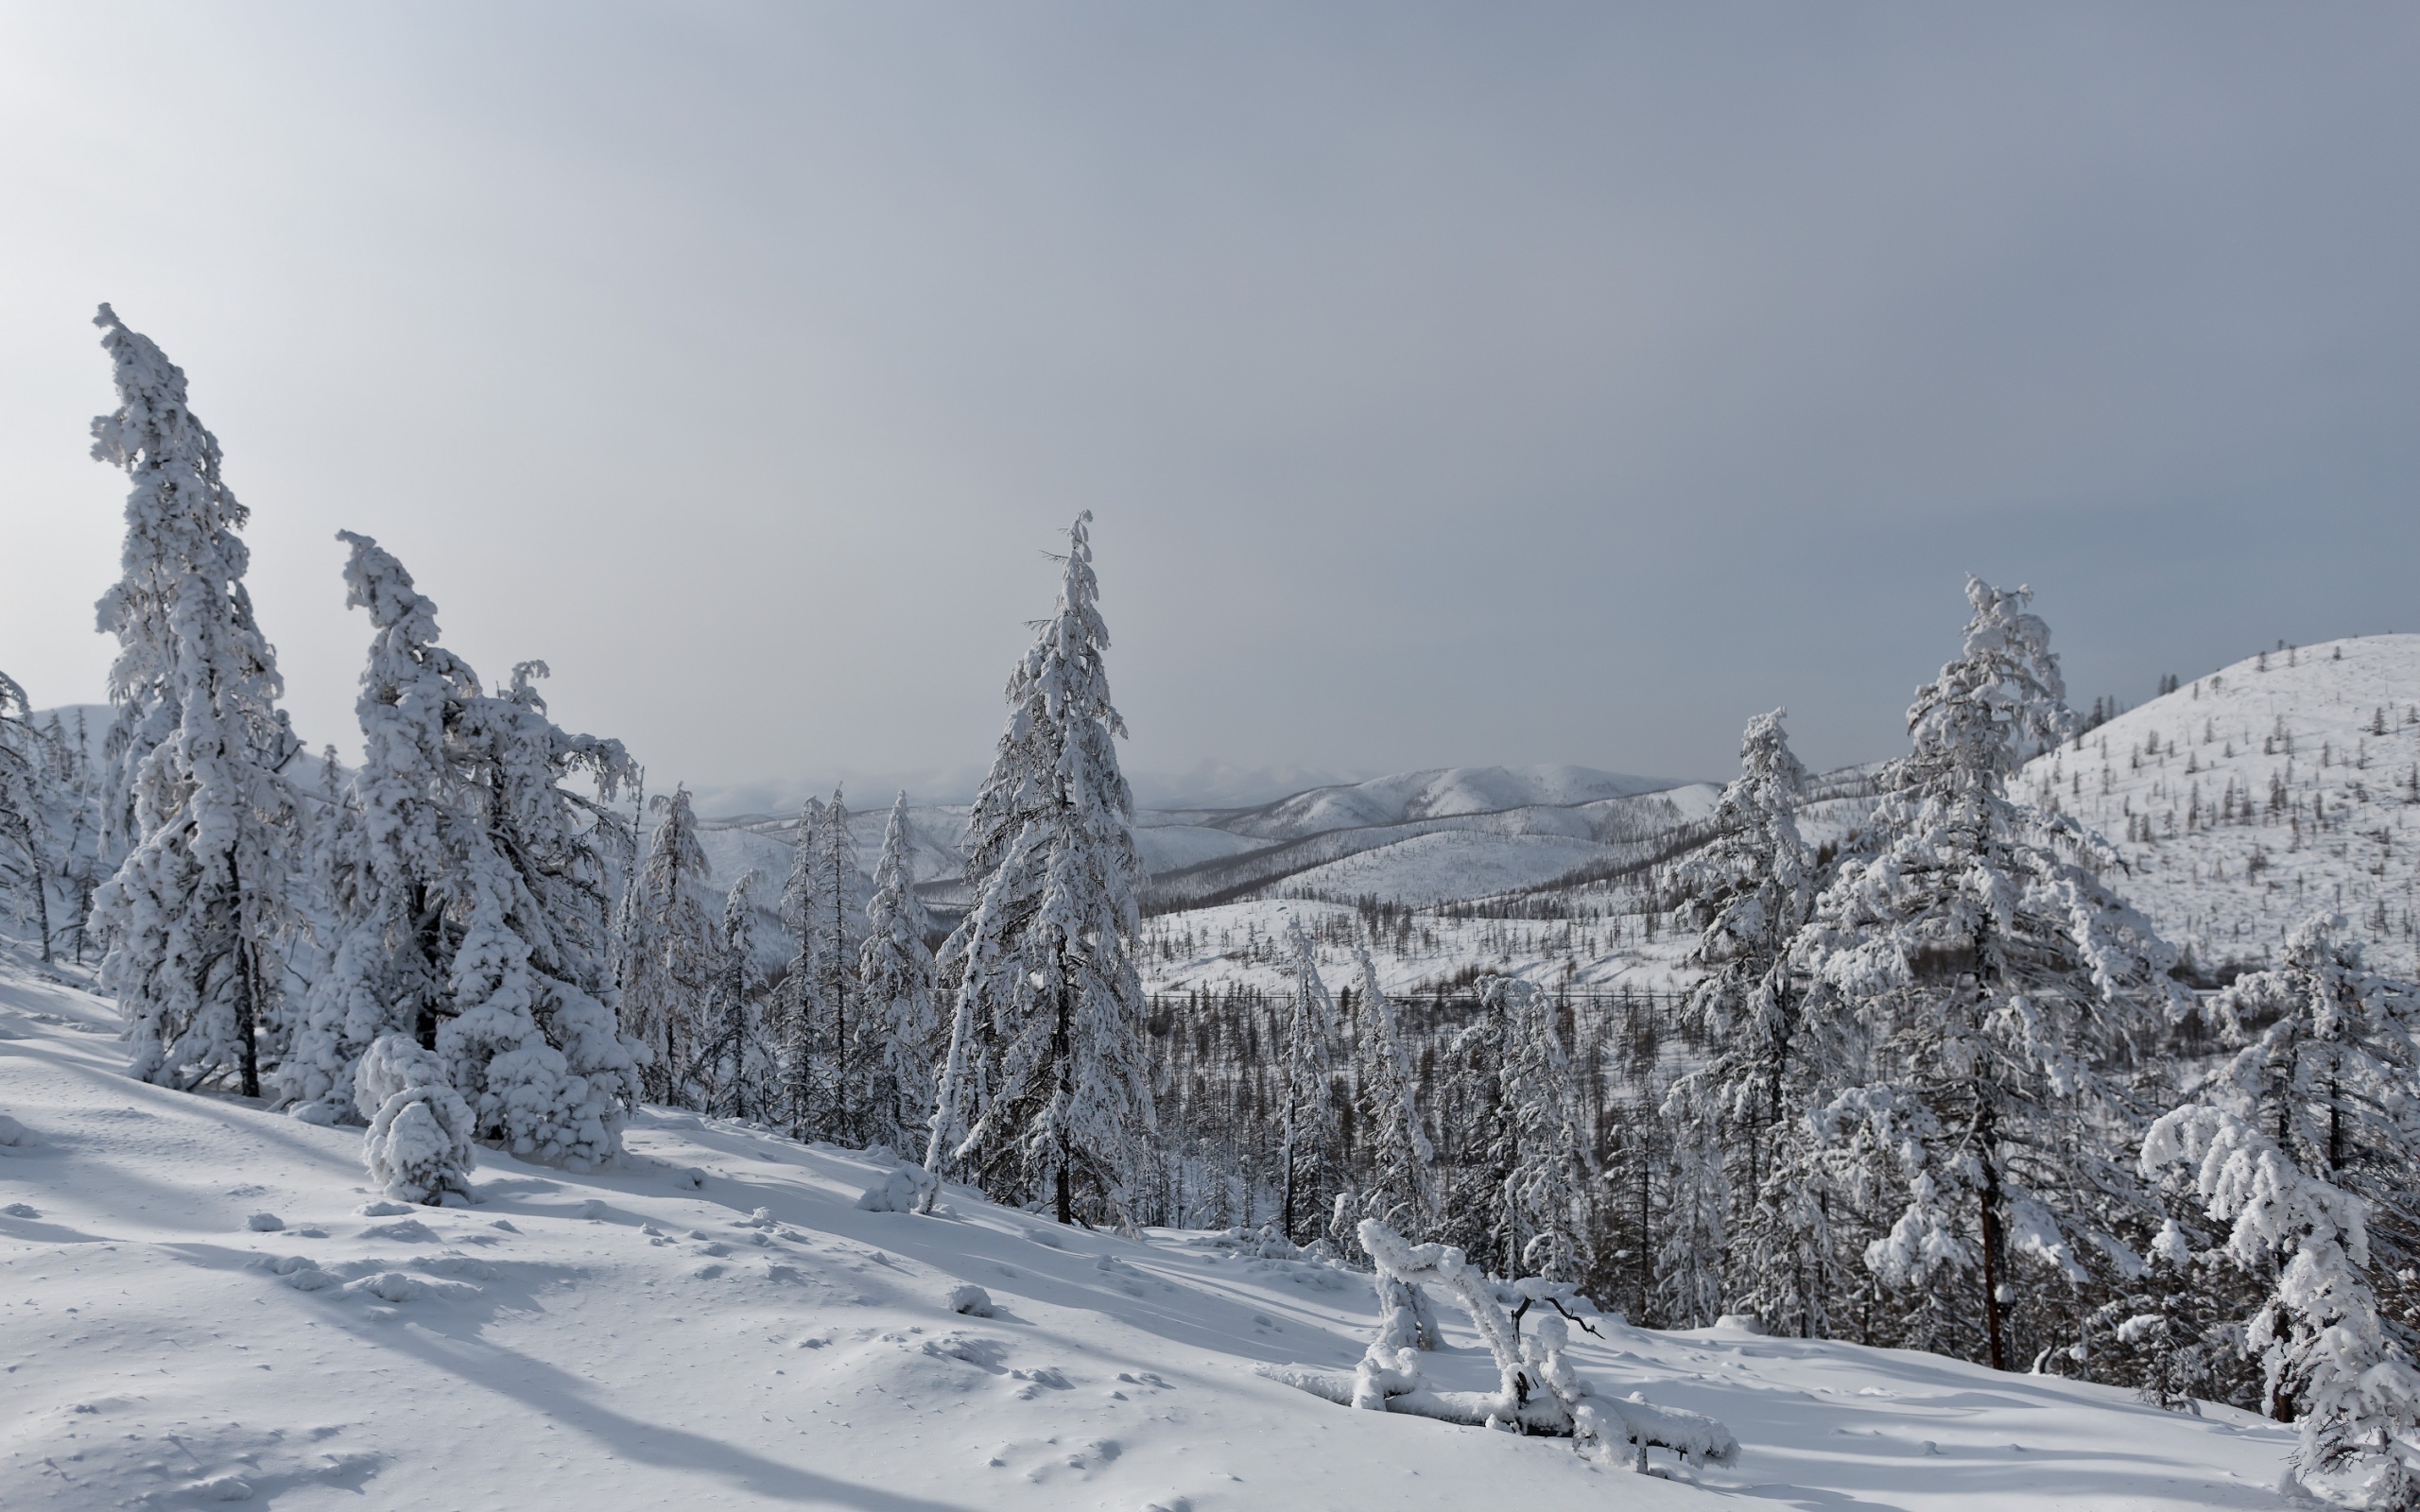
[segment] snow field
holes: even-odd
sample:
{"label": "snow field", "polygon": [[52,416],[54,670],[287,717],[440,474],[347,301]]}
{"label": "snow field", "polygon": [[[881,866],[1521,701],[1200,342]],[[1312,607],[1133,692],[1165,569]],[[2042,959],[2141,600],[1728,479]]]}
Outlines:
{"label": "snow field", "polygon": [[[481,1151],[475,1206],[395,1211],[366,1189],[357,1134],[130,1081],[107,1005],[0,961],[0,1107],[25,1132],[0,1150],[0,1481],[6,1503],[82,1509],[252,1501],[289,1508],[426,1505],[463,1508],[816,1505],[907,1512],[956,1507],[1314,1508],[1383,1505],[1705,1506],[1743,1492],[1790,1504],[1986,1508],[2273,1506],[2289,1433],[2225,1409],[2200,1419],[2145,1408],[2122,1393],[1915,1355],[1718,1331],[1662,1335],[1605,1322],[1573,1354],[1600,1390],[1721,1418],[1744,1445],[1737,1465],[1668,1480],[1583,1463],[1564,1444],[1335,1406],[1253,1373],[1263,1363],[1350,1371],[1376,1317],[1365,1278],[1323,1263],[1265,1259],[1219,1236],[1153,1231],[1140,1243],[995,1208],[955,1187],[934,1219],[856,1208],[885,1162],[673,1111],[643,1112],[620,1169],[579,1177]],[[1493,1366],[1458,1314],[1444,1309],[1450,1347],[1424,1364],[1442,1386],[1489,1388]],[[951,1292],[972,1284],[990,1296],[990,1318],[951,1312]]]}

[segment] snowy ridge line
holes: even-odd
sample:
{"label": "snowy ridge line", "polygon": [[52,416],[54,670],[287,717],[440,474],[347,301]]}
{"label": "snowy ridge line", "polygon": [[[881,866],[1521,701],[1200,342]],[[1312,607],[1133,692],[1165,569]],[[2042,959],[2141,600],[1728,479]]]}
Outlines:
{"label": "snowy ridge line", "polygon": [[[1440,833],[1483,833],[1513,838],[1556,836],[1595,843],[1614,851],[1624,846],[1651,845],[1684,820],[1668,798],[1658,792],[1634,799],[1602,799],[1566,807],[1532,805],[1487,813],[1327,831],[1233,857],[1218,858],[1152,877],[1148,906],[1153,914],[1240,902],[1300,872],[1414,839]],[[1576,828],[1533,828],[1519,822],[1527,816],[1569,816],[1581,822]],[[1601,816],[1589,811],[1639,804],[1642,799],[1663,808],[1661,816],[1650,810],[1634,821],[1620,810]],[[1608,856],[1605,865],[1631,865],[1619,856]]]}

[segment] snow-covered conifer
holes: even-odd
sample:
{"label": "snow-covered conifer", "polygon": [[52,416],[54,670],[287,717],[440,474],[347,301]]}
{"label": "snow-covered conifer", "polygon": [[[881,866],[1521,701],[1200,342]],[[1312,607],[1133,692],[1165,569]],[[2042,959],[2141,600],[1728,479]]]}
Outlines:
{"label": "snow-covered conifer", "polygon": [[761,1006],[764,975],[755,959],[756,905],[752,895],[760,875],[752,869],[744,872],[726,892],[720,929],[720,946],[700,1032],[706,1037],[690,1077],[706,1109],[722,1116],[766,1118],[772,1099],[775,1070],[770,1046],[766,1042]]}
{"label": "snow-covered conifer", "polygon": [[893,805],[873,878],[874,892],[867,906],[867,935],[857,958],[859,999],[871,1023],[876,1055],[867,1125],[868,1138],[905,1153],[931,1112],[939,1027],[934,998],[934,964],[926,939],[929,924],[923,902],[914,890],[906,793],[900,793]]}
{"label": "snow-covered conifer", "polygon": [[649,1095],[676,1104],[688,1096],[683,1075],[700,1045],[706,1005],[722,948],[714,911],[706,897],[709,867],[685,783],[669,796],[657,795],[651,806],[658,818],[649,835],[646,856],[634,884],[634,921],[624,946],[631,954],[622,970],[621,1020],[626,1031],[650,1048],[654,1061],[643,1075]]}
{"label": "snow-covered conifer", "polygon": [[1417,1106],[1418,1081],[1394,1006],[1381,986],[1371,954],[1365,947],[1357,952],[1359,988],[1353,1005],[1360,1022],[1356,1038],[1360,1109],[1370,1152],[1369,1172],[1359,1204],[1363,1216],[1376,1218],[1391,1229],[1417,1241],[1435,1228],[1438,1222],[1436,1156]]}
{"label": "snow-covered conifer", "polygon": [[257,625],[244,580],[250,554],[237,534],[249,513],[221,481],[219,445],[187,408],[185,377],[149,339],[130,331],[104,304],[95,319],[113,360],[120,407],[94,421],[94,455],[130,473],[121,579],[97,603],[98,626],[120,642],[109,686],[120,712],[109,808],[124,860],[95,898],[95,921],[111,941],[101,972],[127,1021],[136,1075],[182,1088],[227,1075],[248,1095],[259,1094],[263,1064],[273,1059],[284,971],[273,944],[293,923],[285,882],[294,871],[294,802],[278,775],[299,747],[276,701],[282,690],[273,651]]}
{"label": "snow-covered conifer", "polygon": [[1672,1135],[1670,1222],[1665,1228],[1657,1269],[1667,1287],[1660,1316],[1692,1325],[1709,1323],[1723,1310],[1725,1253],[1732,1254],[1739,1274],[1728,1279],[1728,1290],[1740,1294],[1767,1281],[1790,1237],[1775,1226],[1785,1213],[1779,1194],[1764,1191],[1784,1120],[1798,1008],[1786,949],[1809,914],[1815,895],[1813,858],[1795,823],[1797,799],[1806,771],[1789,747],[1778,710],[1753,718],[1742,735],[1740,776],[1726,786],[1712,820],[1716,838],[1677,868],[1675,879],[1702,930],[1688,962],[1705,972],[1684,1010],[1685,1024],[1713,1050],[1705,1065],[1670,1088],[1662,1109]]}
{"label": "snow-covered conifer", "polygon": [[394,1200],[437,1205],[448,1192],[469,1194],[468,1173],[475,1165],[474,1119],[468,1105],[451,1084],[442,1059],[400,1033],[375,1039],[354,1068],[356,1108],[368,1125],[364,1147],[366,1170],[386,1196]]}
{"label": "snow-covered conifer", "polygon": [[927,1168],[972,1167],[994,1196],[1008,1201],[1047,1196],[1063,1223],[1085,1212],[1128,1217],[1128,1187],[1154,1116],[1143,1045],[1143,998],[1130,943],[1138,926],[1141,873],[1131,833],[1132,801],[1113,746],[1125,728],[1111,700],[1103,662],[1109,635],[1098,610],[1087,510],[1072,525],[1058,606],[1009,679],[1010,717],[971,816],[968,850],[977,896],[942,954],[959,985],[927,1155]]}
{"label": "snow-covered conifer", "polygon": [[[2371,1264],[2366,1203],[2308,1170],[2238,1109],[2199,1101],[2162,1116],[2151,1128],[2140,1158],[2146,1174],[2180,1162],[2188,1167],[2209,1217],[2230,1226],[2221,1251],[2237,1268],[2270,1280],[2269,1291],[2245,1332],[2245,1346],[2261,1359],[2270,1411],[2301,1421],[2296,1468],[2343,1503],[2383,1509],[2411,1507],[2420,1496],[2420,1376],[2380,1315],[2367,1274]],[[2221,1090],[2216,1101],[2243,1103],[2245,1088]]]}
{"label": "snow-covered conifer", "polygon": [[[368,610],[374,635],[357,702],[365,757],[339,802],[329,868],[334,926],[330,963],[314,986],[279,1082],[298,1117],[328,1123],[358,1110],[360,1065],[374,1045],[392,1036],[433,1055],[444,1081],[470,1109],[466,1135],[504,1143],[517,1155],[582,1168],[614,1156],[644,1048],[615,1032],[605,914],[606,850],[620,847],[619,821],[605,807],[631,769],[619,743],[568,733],[552,723],[533,684],[544,665],[522,662],[506,689],[487,694],[469,666],[439,644],[435,610],[402,564],[369,538],[347,532],[349,604]],[[596,800],[562,787],[578,773],[596,782]]]}
{"label": "snow-covered conifer", "polygon": [[1481,981],[1479,1018],[1453,1040],[1446,1057],[1477,1076],[1482,1095],[1483,1141],[1478,1161],[1464,1171],[1458,1201],[1464,1222],[1485,1240],[1487,1256],[1509,1277],[1531,1273],[1561,1280],[1576,1280],[1590,1257],[1597,1180],[1594,1157],[1581,1120],[1578,1097],[1553,999],[1533,982],[1499,976]]}
{"label": "snow-covered conifer", "polygon": [[856,968],[863,940],[856,847],[839,788],[821,811],[820,827],[813,837],[811,920],[816,936],[817,994],[824,1018],[820,1038],[828,1050],[829,1077],[821,1136],[852,1146],[868,1139],[863,1125],[869,1100],[870,1074],[879,1051],[861,1008]]}
{"label": "snow-covered conifer", "polygon": [[1857,1138],[1887,1166],[1869,1174],[1878,1201],[1900,1211],[1864,1253],[1871,1271],[1916,1298],[1907,1342],[1947,1350],[1970,1337],[1956,1313],[1979,1312],[1991,1364],[2005,1368],[2011,1355],[2011,1302],[2026,1286],[2059,1280],[2061,1293],[2024,1312],[2043,1333],[2080,1322],[2069,1289],[2094,1267],[2137,1263],[2116,1231],[2146,1207],[2114,1140],[2077,1132],[2124,1130],[2134,1118],[2121,1073],[2190,1001],[2169,974],[2176,954],[2099,879],[2105,852],[2068,820],[2029,808],[2008,796],[2009,776],[2071,727],[2047,625],[2025,609],[2030,595],[1971,580],[1964,651],[1919,693],[1909,717],[1913,743],[1875,818],[1879,851],[1841,865],[1789,954],[1814,985],[1805,1014],[1832,1047],[1806,1104],[1838,1143]]}
{"label": "snow-covered conifer", "polygon": [[2420,1382],[2407,1347],[2380,1314],[2377,1282],[2408,1267],[2420,1165],[2420,988],[2370,971],[2342,918],[2317,917],[2293,931],[2279,967],[2239,978],[2216,1003],[2227,1042],[2239,1047],[2222,1069],[2203,1082],[2193,1101],[2153,1125],[2141,1156],[2146,1172],[2186,1162],[2208,1216],[2230,1226],[2220,1253],[2268,1288],[2247,1323],[2246,1342],[2262,1364],[2268,1410],[2302,1424],[2297,1466],[2362,1505],[2402,1507],[2420,1498]]}
{"label": "snow-covered conifer", "polygon": [[54,845],[48,815],[53,745],[31,722],[28,703],[21,686],[0,671],[0,886],[19,902],[21,914],[35,923],[42,960],[47,965],[53,958],[49,899]]}
{"label": "snow-covered conifer", "polygon": [[827,1013],[823,992],[827,975],[821,949],[825,935],[816,881],[821,852],[818,841],[822,826],[822,803],[809,797],[796,825],[791,866],[781,899],[782,915],[793,944],[783,988],[782,1042],[784,1112],[795,1139],[809,1139],[824,1113],[823,1085],[829,1075],[818,1054],[818,1037]]}
{"label": "snow-covered conifer", "polygon": [[1288,997],[1278,1047],[1282,1102],[1280,1111],[1281,1229],[1294,1242],[1297,1217],[1324,1211],[1317,1192],[1337,1175],[1340,1136],[1331,1088],[1337,1014],[1333,1001],[1318,971],[1316,942],[1298,919],[1288,918],[1288,941],[1293,957],[1294,988]]}

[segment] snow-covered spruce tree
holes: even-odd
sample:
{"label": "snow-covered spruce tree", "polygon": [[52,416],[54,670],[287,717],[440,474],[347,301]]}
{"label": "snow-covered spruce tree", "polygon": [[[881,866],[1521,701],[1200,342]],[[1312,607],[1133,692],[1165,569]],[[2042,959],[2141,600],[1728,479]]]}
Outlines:
{"label": "snow-covered spruce tree", "polygon": [[907,797],[903,790],[894,802],[873,877],[874,892],[867,906],[867,935],[857,957],[859,1000],[869,1020],[875,1055],[866,1126],[869,1139],[904,1154],[930,1113],[935,1081],[934,1058],[939,1027],[934,997],[934,963],[926,939],[930,922],[913,884]]}
{"label": "snow-covered spruce tree", "polygon": [[[408,1086],[426,1086],[437,1074],[470,1113],[464,1136],[503,1143],[518,1156],[584,1168],[614,1156],[645,1049],[615,1032],[606,910],[607,853],[625,843],[608,805],[631,769],[619,743],[562,730],[532,685],[544,664],[520,663],[507,688],[487,694],[469,665],[440,645],[435,610],[400,562],[370,538],[346,531],[348,603],[368,612],[374,632],[357,702],[365,756],[338,803],[327,866],[333,929],[329,965],[313,987],[279,1084],[296,1116],[318,1123],[371,1115],[404,1081],[365,1108],[361,1066],[375,1045],[392,1037],[431,1056],[435,1074],[414,1060]],[[582,774],[597,787],[593,800],[561,785]]]}
{"label": "snow-covered spruce tree", "polygon": [[825,1085],[830,1075],[819,1054],[819,1033],[827,1014],[823,993],[827,973],[822,954],[824,911],[818,904],[817,880],[823,805],[810,796],[795,827],[791,865],[781,899],[782,916],[793,946],[783,985],[780,1028],[784,1112],[794,1139],[815,1138],[826,1117]]}
{"label": "snow-covered spruce tree", "polygon": [[2161,1118],[2144,1144],[2145,1171],[2185,1162],[2207,1216],[2231,1227],[2217,1254],[2265,1288],[2245,1321],[2246,1345],[2263,1366],[2263,1410],[2303,1426],[2297,1466],[2360,1504],[2401,1507],[2420,1499],[2420,1376],[2413,1373],[2411,1332],[2380,1314],[2380,1286],[2408,1289],[2420,1166],[2420,988],[2369,971],[2342,919],[2313,919],[2292,932],[2279,967],[2240,978],[2215,1005],[2228,1043],[2240,1047],[2222,1069],[2204,1081],[2191,1103]]}
{"label": "snow-covered spruce tree", "polygon": [[970,817],[969,873],[977,883],[972,907],[942,950],[959,982],[927,1155],[927,1170],[970,1169],[1000,1201],[1048,1200],[1062,1223],[1085,1215],[1131,1220],[1127,1189],[1155,1119],[1144,1050],[1144,1003],[1130,944],[1137,928],[1141,871],[1131,834],[1132,801],[1112,742],[1126,730],[1111,700],[1103,659],[1109,637],[1098,609],[1087,510],[1071,526],[1059,605],[1009,679],[1010,717]]}
{"label": "snow-covered spruce tree", "polygon": [[300,747],[276,702],[283,684],[243,581],[250,555],[237,534],[249,513],[221,481],[219,445],[188,409],[184,374],[103,304],[95,319],[113,360],[120,407],[94,421],[95,457],[125,469],[131,478],[121,578],[97,603],[98,627],[119,639],[109,689],[120,712],[109,808],[125,858],[95,897],[95,923],[110,941],[100,975],[127,1021],[135,1075],[184,1089],[227,1076],[246,1096],[259,1095],[263,1067],[276,1057],[284,971],[274,945],[293,921],[285,881],[295,872],[295,800],[278,775]]}
{"label": "snow-covered spruce tree", "polygon": [[0,886],[18,902],[21,917],[34,923],[42,960],[47,966],[53,959],[49,899],[54,845],[48,813],[52,772],[51,745],[31,722],[29,705],[21,686],[0,671]]}
{"label": "snow-covered spruce tree", "polygon": [[669,796],[658,795],[650,804],[657,816],[632,892],[632,920],[625,932],[621,1019],[625,1031],[650,1049],[653,1061],[642,1074],[647,1094],[660,1101],[685,1105],[696,1098],[684,1076],[707,1031],[703,1019],[721,947],[715,910],[707,900],[709,867],[685,783]]}
{"label": "snow-covered spruce tree", "polygon": [[1357,951],[1359,988],[1353,1006],[1359,1022],[1355,1043],[1362,1126],[1370,1154],[1364,1189],[1360,1194],[1361,1216],[1374,1218],[1417,1243],[1436,1228],[1438,1219],[1436,1156],[1417,1106],[1418,1080],[1393,1005],[1380,984],[1367,948]]}
{"label": "snow-covered spruce tree", "polygon": [[760,875],[752,869],[744,871],[726,892],[721,919],[719,948],[701,1029],[705,1039],[687,1080],[697,1089],[706,1110],[724,1117],[763,1119],[769,1116],[774,1073],[770,1046],[766,1043],[761,1007],[765,975],[755,962],[755,906],[752,895]]}
{"label": "snow-covered spruce tree", "polygon": [[826,1049],[830,1074],[820,1137],[855,1147],[867,1142],[864,1125],[872,1067],[879,1053],[860,1006],[856,967],[862,941],[863,915],[857,902],[859,875],[856,850],[841,791],[838,787],[822,809],[813,843],[811,926],[816,935],[817,994],[825,1016],[820,1037]]}
{"label": "snow-covered spruce tree", "polygon": [[1317,943],[1297,919],[1288,919],[1288,943],[1293,956],[1294,987],[1288,999],[1278,1045],[1281,1083],[1279,1163],[1281,1174],[1280,1228],[1291,1242],[1298,1242],[1297,1217],[1313,1218],[1326,1208],[1317,1194],[1338,1173],[1340,1138],[1331,1091],[1337,1016],[1333,1000],[1317,969]]}
{"label": "snow-covered spruce tree", "polygon": [[[1353,1010],[1359,1022],[1355,1039],[1359,1108],[1368,1153],[1363,1185],[1352,1211],[1341,1211],[1357,1236],[1361,1222],[1374,1219],[1392,1232],[1417,1240],[1439,1228],[1437,1158],[1417,1107],[1418,1081],[1392,1002],[1383,989],[1368,949],[1357,949],[1359,989]],[[1392,1321],[1388,1334],[1394,1348],[1437,1349],[1441,1341],[1433,1311],[1420,1286],[1379,1268],[1375,1275],[1381,1315]]]}
{"label": "snow-covered spruce tree", "polygon": [[1476,1160],[1463,1169],[1454,1205],[1483,1246],[1478,1250],[1507,1278],[1531,1273],[1558,1280],[1576,1280],[1589,1262],[1598,1178],[1553,1000],[1543,988],[1527,980],[1498,976],[1481,981],[1479,1017],[1451,1041],[1444,1058],[1477,1081],[1481,1141]]}
{"label": "snow-covered spruce tree", "polygon": [[2175,1162],[2188,1167],[2210,1217],[2230,1227],[2220,1252],[2241,1271],[2270,1279],[2269,1292],[2245,1332],[2245,1345],[2262,1360],[2271,1412],[2301,1419],[2295,1467],[2331,1500],[2358,1506],[2402,1509],[2420,1502],[2420,1377],[2380,1314],[2366,1275],[2372,1263],[2363,1201],[2306,1169],[2240,1109],[2240,1088],[2218,1091],[2219,1102],[2238,1102],[2238,1109],[2202,1102],[2170,1111],[2153,1124],[2141,1153],[2146,1173]]}
{"label": "snow-covered spruce tree", "polygon": [[1794,815],[1806,770],[1789,749],[1778,709],[1751,720],[1742,736],[1740,775],[1725,788],[1712,819],[1716,838],[1680,866],[1671,880],[1701,930],[1688,962],[1705,973],[1683,1010],[1685,1029],[1711,1049],[1706,1063],[1670,1088],[1663,1108],[1673,1141],[1671,1211],[1658,1267],[1667,1284],[1661,1317],[1692,1325],[1712,1322],[1726,1297],[1752,1290],[1772,1274],[1774,1261],[1790,1244],[1779,1194],[1765,1191],[1790,1073],[1799,1003],[1785,953],[1809,914],[1815,895],[1813,856],[1799,833]]}
{"label": "snow-covered spruce tree", "polygon": [[2118,1235],[2152,1209],[2122,1155],[2137,1126],[2124,1076],[2168,1021],[2187,1011],[2190,1000],[2169,976],[2176,954],[2098,877],[2110,857],[2070,821],[2026,807],[2008,796],[2008,777],[2071,727],[2047,625],[2025,609],[2031,594],[1969,580],[1970,618],[1962,654],[1919,693],[1909,715],[1913,746],[1876,813],[1877,853],[1841,865],[1789,954],[1814,985],[1802,1014],[1830,1048],[1808,1103],[1834,1147],[1864,1149],[1884,1167],[1862,1173],[1876,1201],[1899,1211],[1863,1255],[1875,1276],[1915,1305],[1899,1324],[1900,1341],[1950,1353],[1973,1349],[1977,1321],[1989,1363],[2005,1369],[2013,1352],[2011,1315],[2020,1310],[2042,1344],[2083,1327],[2082,1283],[2141,1264]]}

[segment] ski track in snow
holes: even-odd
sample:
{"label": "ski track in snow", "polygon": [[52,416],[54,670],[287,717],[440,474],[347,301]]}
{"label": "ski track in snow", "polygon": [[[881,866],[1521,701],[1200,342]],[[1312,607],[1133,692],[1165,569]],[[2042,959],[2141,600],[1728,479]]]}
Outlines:
{"label": "ski track in snow", "polygon": [[[313,1127],[231,1099],[171,1092],[128,1080],[109,1005],[0,955],[0,1109],[27,1126],[32,1143],[0,1148],[0,1504],[76,1511],[120,1506],[550,1508],[825,1506],[889,1512],[992,1507],[1250,1508],[1559,1506],[2036,1509],[2273,1507],[2290,1432],[2222,1407],[2200,1418],[2150,1409],[2122,1392],[1912,1354],[1713,1331],[1664,1334],[1608,1324],[1576,1354],[1599,1389],[1720,1416],[1745,1445],[1737,1465],[1656,1479],[1579,1461],[1566,1444],[1334,1406],[1251,1373],[1262,1361],[1349,1369],[1374,1315],[1364,1278],[1323,1263],[1240,1259],[1201,1236],[1154,1231],[1143,1242],[1058,1227],[951,1188],[941,1218],[856,1211],[882,1161],[671,1111],[643,1111],[620,1169],[579,1177],[481,1151],[477,1206],[370,1213],[356,1131]],[[1429,1366],[1443,1385],[1488,1386],[1491,1368],[1465,1329]],[[954,1315],[947,1295],[969,1282],[991,1294],[994,1317]]]}

